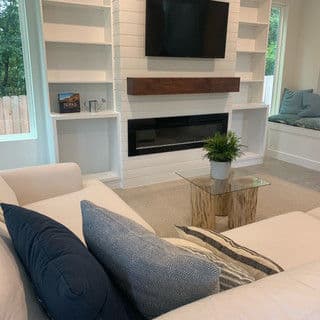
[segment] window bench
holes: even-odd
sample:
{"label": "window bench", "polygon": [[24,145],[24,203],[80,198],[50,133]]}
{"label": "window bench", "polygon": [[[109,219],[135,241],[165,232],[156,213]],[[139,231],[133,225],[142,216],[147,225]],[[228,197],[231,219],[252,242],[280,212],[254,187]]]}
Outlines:
{"label": "window bench", "polygon": [[[276,123],[269,120],[268,127],[268,155],[274,158],[298,165],[315,170],[320,171],[320,128],[317,130],[298,127],[293,124],[290,125],[281,123]],[[306,119],[312,119],[310,118],[303,118]],[[315,119],[320,119],[318,118],[312,118]]]}

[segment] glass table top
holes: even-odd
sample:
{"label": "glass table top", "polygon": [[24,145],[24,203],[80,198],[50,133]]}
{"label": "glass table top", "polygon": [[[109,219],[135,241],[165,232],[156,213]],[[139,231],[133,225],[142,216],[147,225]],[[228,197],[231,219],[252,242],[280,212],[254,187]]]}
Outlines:
{"label": "glass table top", "polygon": [[270,185],[270,183],[258,177],[252,176],[238,176],[234,170],[228,180],[216,180],[210,177],[210,168],[194,168],[196,169],[176,171],[176,174],[193,185],[200,188],[204,191],[209,193],[212,195],[221,195],[229,193],[251,189]]}

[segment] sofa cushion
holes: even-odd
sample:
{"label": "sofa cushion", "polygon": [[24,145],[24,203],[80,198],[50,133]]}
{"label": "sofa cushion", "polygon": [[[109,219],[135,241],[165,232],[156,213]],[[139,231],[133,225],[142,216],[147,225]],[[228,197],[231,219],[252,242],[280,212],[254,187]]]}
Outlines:
{"label": "sofa cushion", "polygon": [[153,233],[154,231],[151,226],[148,224],[115,193],[101,182],[94,182],[80,191],[49,199],[38,202],[25,206],[28,209],[40,212],[61,223],[71,230],[73,232],[83,241],[84,241],[82,230],[82,220],[80,204],[81,200],[88,200],[93,202],[100,206],[112,211],[114,211],[126,217],[131,219],[140,224]]}
{"label": "sofa cushion", "polygon": [[96,320],[100,314],[103,308],[107,315],[104,319],[120,319],[129,320],[120,297],[104,270],[79,239],[64,226],[45,216],[27,209],[11,205],[3,204],[4,217],[14,246],[25,268],[31,279],[39,298],[50,317],[56,320],[82,320]]}
{"label": "sofa cushion", "polygon": [[280,123],[290,125],[295,125],[296,121],[300,119],[300,118],[298,115],[294,114],[277,114],[279,115],[274,115],[269,117],[268,120],[271,122]]}
{"label": "sofa cushion", "polygon": [[82,189],[82,179],[80,167],[74,163],[62,163],[58,164],[52,164],[32,167],[20,168],[12,170],[1,171],[0,174],[12,188],[15,192],[20,205],[24,205],[62,195],[64,194],[78,191]]}
{"label": "sofa cushion", "polygon": [[28,319],[43,320],[48,320],[48,318],[40,306],[35,296],[35,293],[19,259],[16,254],[11,242],[10,237],[6,230],[5,226],[0,223],[0,301],[1,319],[12,320],[24,320]]}
{"label": "sofa cushion", "polygon": [[226,291],[220,294],[203,299],[183,307],[160,317],[154,320],[193,320],[197,319],[206,320],[316,320],[320,319],[320,260],[311,264],[304,265],[299,268],[284,272],[262,279],[251,284]]}
{"label": "sofa cushion", "polygon": [[182,239],[179,240],[172,238],[170,239],[164,239],[178,247],[183,249],[192,254],[198,255],[203,257],[211,261],[220,268],[220,274],[219,278],[220,288],[220,292],[225,290],[230,289],[253,282],[255,279],[246,269],[229,261],[225,261],[211,251],[203,247],[189,241]]}
{"label": "sofa cushion", "polygon": [[302,118],[296,121],[295,124],[296,126],[308,129],[316,130],[320,130],[320,117],[318,118]]}
{"label": "sofa cushion", "polygon": [[320,207],[318,208],[316,208],[309,211],[306,213],[318,219],[320,219]]}
{"label": "sofa cushion", "polygon": [[301,117],[311,118],[314,117],[319,117],[320,119],[320,95],[311,93],[304,93],[303,96],[303,104],[304,108],[298,115]]}
{"label": "sofa cushion", "polygon": [[286,270],[295,268],[307,263],[320,260],[320,252],[318,246],[320,242],[320,221],[317,219],[303,212],[294,212],[274,217],[222,233],[240,244],[258,252],[263,255],[268,257],[282,266]]}
{"label": "sofa cushion", "polygon": [[179,236],[188,240],[204,246],[209,249],[219,258],[226,263],[229,263],[240,267],[240,269],[244,269],[256,280],[283,271],[282,268],[270,259],[246,247],[242,246],[225,236],[216,232],[196,227],[176,227]]}
{"label": "sofa cushion", "polygon": [[291,90],[286,88],[284,91],[280,107],[280,114],[298,114],[299,112],[303,110],[303,93],[308,92],[312,93],[314,89],[295,91],[297,90]]}
{"label": "sofa cushion", "polygon": [[[1,176],[0,177],[0,204],[3,203],[7,203],[11,204],[18,205],[18,201],[16,196],[14,192],[11,188]],[[4,222],[3,213],[0,205],[0,223],[1,221]]]}
{"label": "sofa cushion", "polygon": [[88,201],[82,201],[83,226],[85,238],[89,248],[105,268],[114,278],[116,282],[130,297],[138,309],[146,318],[150,319],[183,305],[218,292],[219,288],[219,270],[217,266],[205,258],[191,254],[168,243],[147,230],[140,225],[129,219],[96,206]]}

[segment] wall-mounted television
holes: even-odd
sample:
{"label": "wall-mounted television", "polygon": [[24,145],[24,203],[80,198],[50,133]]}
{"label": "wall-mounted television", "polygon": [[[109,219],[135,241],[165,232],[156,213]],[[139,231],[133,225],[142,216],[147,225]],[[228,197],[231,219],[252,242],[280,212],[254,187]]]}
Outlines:
{"label": "wall-mounted television", "polygon": [[229,3],[217,1],[205,0],[146,0],[146,56],[185,57],[214,58],[225,58],[227,32],[229,9]]}

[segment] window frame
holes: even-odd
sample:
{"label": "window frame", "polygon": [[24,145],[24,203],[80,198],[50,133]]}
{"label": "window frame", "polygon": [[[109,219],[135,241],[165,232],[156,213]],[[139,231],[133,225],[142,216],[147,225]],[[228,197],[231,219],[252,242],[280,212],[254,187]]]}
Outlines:
{"label": "window frame", "polygon": [[28,106],[29,124],[30,132],[26,133],[10,134],[0,135],[0,142],[20,141],[27,140],[36,140],[38,137],[36,121],[35,101],[34,86],[34,78],[35,74],[32,63],[30,52],[30,44],[28,22],[27,17],[27,13],[25,0],[18,0],[20,30],[22,45],[24,68],[25,79],[26,85],[26,94]]}
{"label": "window frame", "polygon": [[281,19],[279,29],[278,47],[277,54],[275,74],[274,73],[273,93],[272,100],[270,108],[270,115],[275,115],[279,113],[280,106],[282,94],[282,87],[284,71],[285,60],[286,46],[287,33],[288,15],[288,5],[286,1],[277,0],[272,2],[272,7],[276,7],[276,8],[280,9]]}

